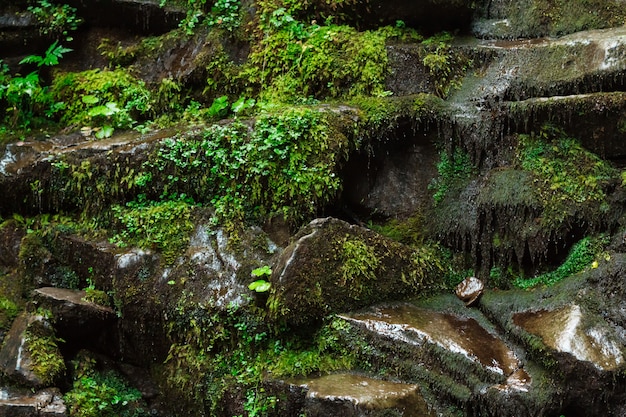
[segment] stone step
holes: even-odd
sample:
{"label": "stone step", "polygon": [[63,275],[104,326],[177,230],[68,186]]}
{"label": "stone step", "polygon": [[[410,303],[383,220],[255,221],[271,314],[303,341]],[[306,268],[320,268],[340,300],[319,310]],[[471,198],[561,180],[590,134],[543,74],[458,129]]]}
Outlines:
{"label": "stone step", "polygon": [[[440,312],[407,303],[376,306],[363,311],[339,316],[358,329],[360,342],[348,341],[365,356],[375,370],[389,378],[419,385],[432,406],[451,402],[461,409],[479,410],[480,415],[514,416],[537,415],[538,410],[551,407],[551,389],[543,384],[544,374],[536,365],[527,362],[524,353],[499,336],[494,326],[475,310],[468,309],[453,313]],[[438,409],[439,414],[448,415],[445,411]],[[457,300],[460,307],[464,308],[462,302]]]}

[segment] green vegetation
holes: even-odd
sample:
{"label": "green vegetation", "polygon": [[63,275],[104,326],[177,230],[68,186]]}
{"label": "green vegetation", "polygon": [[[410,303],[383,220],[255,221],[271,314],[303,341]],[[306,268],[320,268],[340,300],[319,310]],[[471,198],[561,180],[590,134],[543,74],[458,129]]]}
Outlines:
{"label": "green vegetation", "polygon": [[164,187],[164,195],[178,189],[209,202],[215,209],[217,218],[228,226],[245,219],[262,219],[277,212],[295,224],[315,212],[319,208],[332,199],[339,189],[340,183],[334,172],[340,156],[348,149],[347,139],[342,136],[332,137],[327,115],[304,108],[293,108],[278,114],[264,114],[258,117],[252,129],[238,120],[228,125],[213,125],[204,130],[201,137],[169,139],[162,142],[162,146],[149,162],[168,180]]}
{"label": "green vegetation", "polygon": [[40,33],[44,35],[57,36],[63,36],[68,43],[73,38],[68,34],[72,31],[77,30],[82,21],[76,14],[77,9],[66,4],[56,4],[47,0],[38,0],[36,6],[29,6],[28,10],[35,15],[38,22]]}
{"label": "green vegetation", "polygon": [[[25,334],[26,346],[31,355],[32,367],[34,373],[41,381],[44,386],[53,386],[64,374],[66,370],[64,359],[59,349],[58,343],[63,341],[55,336],[50,325],[41,321],[35,321],[28,326]],[[45,315],[43,320],[47,320],[51,314],[48,310],[40,312]]]}
{"label": "green vegetation", "polygon": [[248,288],[255,291],[260,293],[268,291],[271,287],[271,283],[264,278],[270,278],[272,271],[269,266],[265,265],[265,266],[252,270],[251,274],[253,277],[260,278],[249,284]]}
{"label": "green vegetation", "polygon": [[188,245],[190,235],[193,230],[193,224],[191,220],[192,212],[192,206],[184,201],[147,202],[143,199],[136,202],[131,202],[124,206],[116,205],[111,207],[120,231],[110,240],[120,246],[133,244],[143,248],[155,248],[161,250],[165,263],[172,263]]}
{"label": "green vegetation", "polygon": [[517,278],[513,283],[516,287],[526,289],[541,285],[551,286],[567,277],[582,271],[586,268],[593,266],[597,267],[597,261],[593,261],[604,252],[603,251],[608,242],[605,236],[597,237],[586,237],[582,239],[573,246],[564,262],[556,269],[529,279],[525,279],[521,277]]}
{"label": "green vegetation", "polygon": [[594,217],[598,217],[608,210],[605,188],[614,180],[618,178],[617,171],[611,166],[596,155],[583,148],[577,140],[569,137],[561,130],[549,125],[543,128],[538,134],[520,135],[519,140],[519,159],[521,168],[530,172],[537,178],[534,184],[543,207],[542,224],[549,227],[554,227],[563,223],[568,217],[578,215],[577,211],[582,211],[596,213]]}
{"label": "green vegetation", "polygon": [[376,274],[380,264],[380,261],[376,254],[375,250],[364,242],[357,239],[349,239],[345,238],[341,243],[343,261],[341,267],[341,279],[339,283],[340,286],[349,288],[354,298],[358,300],[363,296],[367,296],[369,292],[373,289],[369,282],[376,279]]}
{"label": "green vegetation", "polygon": [[148,117],[152,101],[151,93],[146,87],[144,82],[137,79],[124,69],[106,70],[95,69],[76,73],[58,74],[54,79],[52,87],[52,94],[59,100],[65,103],[61,118],[61,123],[78,127],[88,126],[99,133],[100,138],[110,136],[115,128],[131,128],[138,122]]}
{"label": "green vegetation", "polygon": [[9,299],[4,297],[0,297],[0,330],[6,331],[10,329],[11,324],[20,311],[16,303]]}
{"label": "green vegetation", "polygon": [[173,342],[165,365],[168,385],[174,389],[173,398],[186,399],[190,409],[197,410],[198,404],[206,404],[205,412],[215,416],[222,405],[223,397],[233,390],[240,390],[244,393],[244,403],[250,415],[265,416],[280,405],[275,397],[264,390],[263,383],[267,378],[280,378],[305,375],[317,372],[325,373],[345,369],[351,369],[355,364],[355,354],[340,344],[340,334],[349,330],[349,325],[339,319],[331,321],[317,331],[312,338],[296,337],[291,330],[283,328],[270,328],[258,310],[231,305],[227,311],[214,311],[208,306],[193,302],[193,294],[185,293],[171,317],[168,331]]}
{"label": "green vegetation", "polygon": [[63,398],[68,407],[69,417],[146,417],[150,415],[143,402],[141,394],[138,390],[129,386],[119,375],[112,371],[99,372],[88,365],[87,369],[80,370],[74,378],[72,389],[65,394]]}
{"label": "green vegetation", "polygon": [[[42,85],[38,69],[23,77],[18,74],[14,76],[10,74],[7,66],[0,59],[0,121],[8,127],[24,129],[45,125],[64,106],[62,102],[55,101],[54,96],[47,87]],[[55,41],[42,56],[36,55],[27,56],[19,63],[31,63],[36,64],[38,68],[57,65],[61,57],[71,50],[60,45]],[[0,134],[9,132],[0,128]]]}
{"label": "green vegetation", "polygon": [[458,148],[451,153],[444,151],[440,152],[440,162],[436,163],[439,176],[433,180],[429,187],[435,191],[433,197],[435,204],[440,203],[445,197],[448,192],[453,188],[461,185],[469,179],[474,169],[467,153]]}

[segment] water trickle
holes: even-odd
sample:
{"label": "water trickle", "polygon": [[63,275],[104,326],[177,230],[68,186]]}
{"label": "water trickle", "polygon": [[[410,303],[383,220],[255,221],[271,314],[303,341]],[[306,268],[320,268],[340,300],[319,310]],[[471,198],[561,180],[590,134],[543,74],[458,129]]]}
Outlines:
{"label": "water trickle", "polygon": [[506,376],[510,375],[519,368],[519,362],[516,356],[501,339],[490,333],[474,319],[422,309],[407,304],[393,307],[383,307],[375,308],[372,312],[356,313],[344,316],[346,319],[363,323],[368,329],[392,338],[415,344],[428,341],[479,363],[492,372]]}
{"label": "water trickle", "polygon": [[547,346],[559,352],[569,353],[579,360],[593,363],[600,370],[613,370],[623,363],[623,356],[619,346],[604,327],[594,327],[585,329],[583,325],[583,312],[579,305],[573,304],[553,311],[544,310],[514,314],[513,319],[514,323],[530,333],[539,336]]}

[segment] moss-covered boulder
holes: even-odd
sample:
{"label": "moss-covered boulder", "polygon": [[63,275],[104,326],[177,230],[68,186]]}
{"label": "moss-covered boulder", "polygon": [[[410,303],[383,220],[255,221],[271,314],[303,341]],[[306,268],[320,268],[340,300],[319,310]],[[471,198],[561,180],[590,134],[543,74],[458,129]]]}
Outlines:
{"label": "moss-covered boulder", "polygon": [[0,369],[3,375],[12,382],[34,388],[41,388],[51,386],[59,382],[65,375],[66,365],[59,349],[59,342],[49,318],[38,314],[23,313],[15,321],[0,350]]}
{"label": "moss-covered boulder", "polygon": [[268,303],[272,316],[282,318],[293,324],[313,323],[332,313],[355,310],[380,301],[421,295],[436,288],[441,266],[437,253],[429,248],[414,249],[384,237],[368,229],[333,218],[315,219],[297,234],[292,244],[285,249],[273,270],[271,280],[272,288]]}

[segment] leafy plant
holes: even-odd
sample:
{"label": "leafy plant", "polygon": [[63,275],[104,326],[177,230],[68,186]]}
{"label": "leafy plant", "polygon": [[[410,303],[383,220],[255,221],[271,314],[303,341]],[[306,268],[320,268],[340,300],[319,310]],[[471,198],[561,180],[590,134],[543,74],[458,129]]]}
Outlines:
{"label": "leafy plant", "polygon": [[216,0],[211,9],[211,14],[207,18],[207,25],[211,27],[219,27],[231,32],[239,27],[240,19],[239,13],[240,5],[240,0]]}
{"label": "leafy plant", "polygon": [[58,74],[53,81],[52,91],[55,97],[67,103],[60,122],[71,125],[88,126],[96,128],[98,137],[109,137],[116,128],[131,128],[139,121],[148,117],[152,104],[152,96],[143,81],[137,79],[124,69],[106,70],[93,69],[77,73]]}
{"label": "leafy plant", "polygon": [[64,395],[63,399],[68,406],[69,416],[74,417],[146,417],[151,414],[144,407],[141,394],[137,389],[131,387],[118,375],[111,370],[103,373],[91,371],[79,376],[73,383],[72,389]]}
{"label": "leafy plant", "polygon": [[265,266],[252,270],[251,275],[254,277],[261,278],[249,284],[249,289],[260,293],[266,292],[270,289],[271,285],[265,278],[270,276],[272,272],[271,268],[266,265]]}
{"label": "leafy plant", "polygon": [[[6,114],[2,119],[13,127],[27,128],[39,118],[45,118],[50,119],[53,115],[64,107],[64,103],[55,101],[47,86],[42,86],[38,70],[30,73],[24,77],[20,76],[11,76],[6,65],[0,59],[0,110],[4,110]],[[56,40],[46,51],[43,56],[35,55],[30,55],[23,59],[19,64],[30,63],[36,64],[38,68],[57,65],[64,54],[72,50],[59,45]]]}
{"label": "leafy plant", "polygon": [[47,0],[38,0],[37,5],[28,7],[28,10],[34,14],[40,26],[40,32],[44,35],[60,35],[64,36],[66,41],[70,41],[73,39],[69,36],[69,32],[77,30],[82,21],[76,14],[77,9],[66,4],[58,5]]}

